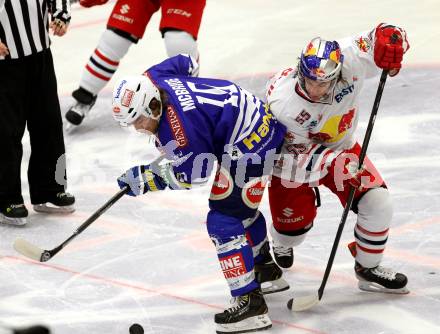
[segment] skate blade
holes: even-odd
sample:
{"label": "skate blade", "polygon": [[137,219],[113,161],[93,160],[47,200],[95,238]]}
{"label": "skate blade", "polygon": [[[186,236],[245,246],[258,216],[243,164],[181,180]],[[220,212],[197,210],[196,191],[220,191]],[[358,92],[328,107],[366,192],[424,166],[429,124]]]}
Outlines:
{"label": "skate blade", "polygon": [[221,324],[216,324],[216,333],[221,334],[236,333],[243,333],[263,330],[268,329],[272,327],[272,323],[267,313],[264,314],[248,318],[241,321],[235,323]]}
{"label": "skate blade", "polygon": [[27,224],[27,219],[25,218],[13,218],[5,216],[2,214],[0,214],[0,223],[17,226],[22,226]]}
{"label": "skate blade", "polygon": [[58,207],[60,206],[56,206],[49,203],[44,203],[46,204],[42,204],[34,205],[33,207],[34,211],[42,213],[50,213],[67,214],[71,213],[75,211],[75,209],[73,205]]}
{"label": "skate blade", "polygon": [[79,127],[73,124],[68,121],[65,121],[64,124],[64,129],[66,134],[70,134],[75,132],[75,130]]}
{"label": "skate blade", "polygon": [[358,284],[359,289],[363,291],[372,292],[386,293],[393,294],[408,294],[409,290],[405,287],[398,289],[390,289],[382,286],[376,283],[372,282],[363,281],[359,281]]}
{"label": "skate blade", "polygon": [[275,293],[287,290],[290,288],[289,284],[283,278],[279,278],[279,279],[273,281],[269,281],[261,283],[261,287],[263,295],[264,294],[268,294]]}

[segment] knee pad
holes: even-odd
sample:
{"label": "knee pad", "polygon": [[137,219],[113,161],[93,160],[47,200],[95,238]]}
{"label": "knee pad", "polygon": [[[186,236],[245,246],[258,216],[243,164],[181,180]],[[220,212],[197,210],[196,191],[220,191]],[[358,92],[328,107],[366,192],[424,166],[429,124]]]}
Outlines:
{"label": "knee pad", "polygon": [[198,61],[199,55],[197,46],[197,42],[194,40],[193,36],[186,32],[182,31],[171,30],[164,33],[164,38],[165,46],[167,53],[168,57],[175,56],[179,54],[184,53],[188,54]]}
{"label": "knee pad", "polygon": [[381,261],[388,237],[388,233],[393,212],[392,203],[388,190],[385,188],[375,188],[368,191],[360,200],[358,204],[358,217],[354,232],[356,243],[356,259],[362,266],[370,268],[378,265]]}
{"label": "knee pad", "polygon": [[115,33],[114,31],[107,29],[103,34],[98,44],[97,49],[107,57],[114,61],[118,61],[122,59],[128,51],[129,47],[133,44],[133,42]]}
{"label": "knee pad", "polygon": [[300,231],[304,233],[302,233],[297,235],[287,235],[277,231],[273,224],[272,224],[270,228],[270,233],[274,244],[276,245],[280,245],[286,247],[294,247],[298,246],[305,240],[306,236],[306,233],[310,230],[308,229],[304,229]]}
{"label": "knee pad", "polygon": [[368,191],[358,202],[358,215],[357,224],[373,232],[378,232],[389,228],[393,213],[392,201],[388,191],[386,188],[375,188]]}
{"label": "knee pad", "polygon": [[215,245],[221,268],[231,291],[232,296],[238,296],[253,290],[259,286],[255,279],[253,254],[252,249],[247,240],[242,220],[234,217],[225,215],[215,210],[209,210],[207,221],[207,227],[209,235]]}
{"label": "knee pad", "polygon": [[132,42],[118,35],[111,30],[107,29],[102,35],[97,47],[92,54],[86,65],[80,82],[80,86],[92,94],[97,95],[104,87],[111,78],[119,66],[119,62],[127,52],[132,43]]}

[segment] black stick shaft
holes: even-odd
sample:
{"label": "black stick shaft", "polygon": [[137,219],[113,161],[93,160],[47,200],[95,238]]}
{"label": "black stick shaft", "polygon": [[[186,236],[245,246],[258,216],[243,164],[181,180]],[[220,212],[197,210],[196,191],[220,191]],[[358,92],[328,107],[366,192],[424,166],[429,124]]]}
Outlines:
{"label": "black stick shaft", "polygon": [[76,229],[72,235],[61,244],[57,247],[50,251],[49,251],[51,258],[56,254],[68,244],[77,236],[80,234],[98,218],[105,212],[122,197],[129,191],[128,187],[122,189],[111,198],[102,206],[96,211],[81,225]]}
{"label": "black stick shaft", "polygon": [[[321,300],[330,273],[345,224],[347,218],[352,205],[356,189],[352,186],[350,186],[350,190],[347,201],[339,225],[332,248],[326,268],[321,285],[318,291],[319,300]],[[359,167],[360,169],[364,161],[374,125],[382,95],[388,74],[388,70],[383,70],[381,75],[380,80],[368,125],[359,157]]]}

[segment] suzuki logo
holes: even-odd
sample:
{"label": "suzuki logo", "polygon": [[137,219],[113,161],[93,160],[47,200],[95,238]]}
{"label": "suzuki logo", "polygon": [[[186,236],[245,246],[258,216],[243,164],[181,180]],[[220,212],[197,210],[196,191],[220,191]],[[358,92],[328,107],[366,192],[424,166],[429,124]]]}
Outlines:
{"label": "suzuki logo", "polygon": [[288,208],[283,209],[283,215],[286,217],[291,217],[293,215],[293,211],[292,209],[287,207]]}
{"label": "suzuki logo", "polygon": [[125,5],[121,6],[120,13],[123,14],[127,14],[129,12],[130,8],[131,7],[127,4],[123,4]]}

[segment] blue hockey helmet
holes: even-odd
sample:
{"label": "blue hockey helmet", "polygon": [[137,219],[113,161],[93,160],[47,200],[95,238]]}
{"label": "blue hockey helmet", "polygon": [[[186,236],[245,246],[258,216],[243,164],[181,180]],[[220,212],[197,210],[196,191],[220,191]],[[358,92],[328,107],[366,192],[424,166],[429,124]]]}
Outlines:
{"label": "blue hockey helmet", "polygon": [[323,81],[321,82],[331,81],[337,78],[341,71],[344,57],[341,53],[340,47],[337,41],[327,41],[319,37],[316,37],[309,42],[302,52],[301,55],[298,66],[299,75],[316,81]]}

